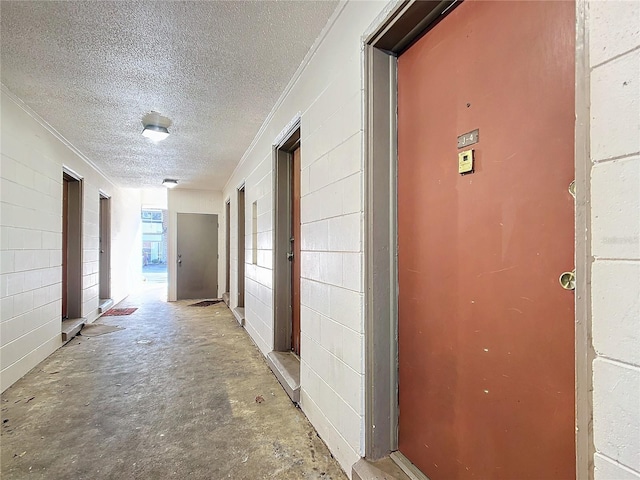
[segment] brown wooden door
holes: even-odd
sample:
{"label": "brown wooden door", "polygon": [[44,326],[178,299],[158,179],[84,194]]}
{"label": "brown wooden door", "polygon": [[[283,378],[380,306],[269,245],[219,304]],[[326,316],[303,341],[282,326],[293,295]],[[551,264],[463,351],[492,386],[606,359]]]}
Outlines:
{"label": "brown wooden door", "polygon": [[228,295],[230,292],[230,228],[230,202],[226,202],[225,207],[225,291]]}
{"label": "brown wooden door", "polygon": [[245,225],[245,188],[243,187],[237,191],[238,211],[238,224],[237,253],[238,257],[237,272],[237,307],[244,308],[245,304],[245,260],[246,248]]}
{"label": "brown wooden door", "polygon": [[[574,176],[574,4],[570,2],[492,2],[468,0],[462,3],[398,59],[398,96],[399,402],[399,450],[432,480],[468,478],[485,479],[575,479],[574,408],[574,293],[561,288],[557,277],[574,266],[574,202],[567,189]],[[474,174],[459,175],[457,136],[479,128]]]}
{"label": "brown wooden door", "polygon": [[295,354],[300,355],[300,177],[301,173],[300,168],[300,149],[298,148],[293,152],[291,166],[292,171],[291,176],[292,181],[291,188],[292,196],[291,203],[292,220],[291,228],[292,236],[291,245],[293,256],[291,264],[291,281],[292,303],[292,328],[291,349]]}
{"label": "brown wooden door", "polygon": [[63,194],[62,217],[62,287],[62,310],[61,315],[63,319],[68,318],[67,303],[68,305],[68,283],[67,279],[68,261],[68,237],[69,197],[69,181],[65,178],[63,178]]}

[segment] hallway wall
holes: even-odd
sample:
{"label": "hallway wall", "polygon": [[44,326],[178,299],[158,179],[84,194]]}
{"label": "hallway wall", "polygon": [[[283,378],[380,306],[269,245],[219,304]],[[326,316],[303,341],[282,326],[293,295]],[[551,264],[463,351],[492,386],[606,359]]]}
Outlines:
{"label": "hallway wall", "polygon": [[[223,192],[176,190],[169,192],[170,229],[169,274],[169,299],[175,298],[175,225],[177,212],[219,214],[219,296],[224,290],[224,199],[231,198],[231,299],[237,299],[234,261],[237,257],[236,187],[246,182],[246,247],[252,248],[252,203],[258,202],[257,263],[246,254],[246,329],[264,355],[273,349],[273,206],[272,147],[281,132],[299,114],[301,118],[302,190],[302,300],[301,407],[347,472],[364,452],[363,275],[363,73],[362,36],[382,9],[394,2],[343,2],[234,171]],[[640,323],[640,112],[638,76],[640,69],[640,7],[638,2],[586,2],[590,89],[590,174],[588,200],[590,207],[591,289],[593,360],[593,418],[595,479],[640,479]],[[97,314],[99,189],[112,197],[112,297],[116,302],[125,297],[139,277],[141,244],[140,223],[140,197],[137,190],[119,189],[30,115],[2,89],[0,227],[0,387],[2,391],[60,346],[61,272],[61,191],[63,164],[84,177],[83,244],[83,315],[92,322]]]}
{"label": "hallway wall", "polygon": [[588,22],[591,94],[591,191],[592,305],[593,344],[596,355],[593,365],[593,425],[596,454],[594,458],[596,479],[640,479],[640,76],[640,2],[589,2]]}
{"label": "hallway wall", "polygon": [[[273,349],[273,207],[272,148],[278,136],[298,113],[301,117],[302,189],[302,301],[301,406],[346,471],[350,473],[351,464],[364,453],[363,342],[363,176],[362,172],[363,116],[363,75],[362,36],[380,11],[395,3],[346,2],[321,36],[249,148],[224,189],[223,198],[231,198],[231,299],[234,304],[237,218],[234,204],[238,185],[246,181],[246,247],[252,248],[251,205],[256,201],[259,215],[257,238],[258,262],[252,265],[250,251],[246,257],[246,329],[265,355]],[[640,316],[640,144],[640,136],[637,73],[640,69],[640,14],[637,2],[586,2],[587,45],[577,44],[578,52],[590,43],[591,90],[588,94],[591,111],[591,156],[593,164],[590,186],[592,270],[593,345],[598,356],[593,363],[593,403],[596,479],[640,478],[640,409],[637,403],[640,393]]]}
{"label": "hallway wall", "polygon": [[141,200],[141,204],[142,208],[156,209],[167,210],[168,208],[167,204],[168,200],[168,189],[164,187],[159,187],[157,188],[148,188],[140,190]]}
{"label": "hallway wall", "polygon": [[[245,181],[246,202],[245,227],[247,252],[246,265],[245,327],[265,356],[273,349],[273,224],[274,206],[272,150],[278,136],[299,113],[301,120],[301,407],[346,471],[350,473],[351,465],[364,454],[363,341],[363,202],[362,183],[363,105],[361,36],[386,4],[382,2],[349,2],[342,4],[310,52],[251,145],[225,187],[222,197],[231,199],[231,307],[235,306],[236,293],[237,233],[237,187]],[[257,201],[257,263],[252,263],[252,205]]]}
{"label": "hallway wall", "polygon": [[1,256],[0,287],[0,387],[2,392],[61,345],[62,213],[62,187],[63,165],[83,177],[82,242],[82,315],[88,323],[94,321],[98,314],[99,250],[99,190],[112,197],[111,246],[111,294],[116,303],[124,298],[139,279],[141,242],[139,228],[140,220],[138,191],[119,189],[35,119],[33,114],[24,110],[9,92],[3,88],[1,98],[2,129],[1,133],[0,252]]}
{"label": "hallway wall", "polygon": [[[167,200],[169,220],[168,225],[167,269],[168,275],[168,301],[175,301],[177,294],[176,270],[177,252],[177,213],[218,214],[218,252],[214,253],[224,252],[224,227],[223,218],[224,206],[222,202],[222,193],[202,190],[189,190],[177,188],[167,192]],[[224,270],[223,253],[220,253],[218,261],[218,290],[217,297],[221,297],[224,290],[224,283],[225,275]]]}

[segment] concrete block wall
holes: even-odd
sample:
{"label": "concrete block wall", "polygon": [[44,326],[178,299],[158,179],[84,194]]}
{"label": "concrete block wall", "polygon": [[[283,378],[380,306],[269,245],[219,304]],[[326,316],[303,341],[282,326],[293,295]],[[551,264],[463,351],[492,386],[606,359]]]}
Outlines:
{"label": "concrete block wall", "polygon": [[595,448],[595,480],[640,480],[640,1],[593,1],[588,3],[587,28],[589,41],[591,114],[590,139],[592,167],[591,176],[592,274],[592,335],[596,357],[593,363],[593,432]]}
{"label": "concrete block wall", "polygon": [[[246,178],[245,189],[245,326],[260,349],[265,354],[271,351],[273,346],[273,270],[272,266],[273,250],[273,179],[271,169],[271,159],[269,154]],[[236,267],[233,278],[232,291],[237,293],[237,276],[238,272]],[[238,207],[237,202],[231,208],[236,224],[238,220]],[[232,293],[233,305],[237,305],[237,295]],[[234,242],[239,229],[231,227],[235,235]],[[236,245],[232,242],[232,251],[237,250]],[[237,254],[231,254],[237,264]],[[237,200],[237,190],[233,193]],[[246,321],[250,317],[252,322]]]}
{"label": "concrete block wall", "polygon": [[[245,180],[246,288],[245,303],[246,329],[265,356],[273,347],[273,217],[274,213],[273,170],[273,145],[289,123],[300,115],[301,128],[301,407],[345,470],[350,473],[352,464],[364,455],[363,340],[363,101],[363,57],[361,36],[385,6],[385,2],[347,2],[341,4],[269,116],[224,189],[223,197],[231,199],[231,232],[237,232],[235,199],[237,186]],[[237,260],[236,241],[231,239],[231,292],[232,305],[237,292],[233,264]],[[253,216],[254,202],[257,216],[255,233]],[[253,263],[254,242],[257,255]]]}
{"label": "concrete block wall", "polygon": [[134,207],[139,201],[136,193],[118,189],[58,138],[45,128],[20,106],[20,102],[3,89],[1,100],[2,129],[1,138],[0,242],[0,390],[7,388],[61,345],[62,251],[62,181],[64,165],[83,177],[83,213],[82,315],[90,322],[98,316],[98,241],[99,233],[98,218],[100,190],[112,196],[112,297],[116,302],[125,297],[138,277],[132,269],[130,258],[140,259],[139,210]]}
{"label": "concrete block wall", "polygon": [[[95,201],[94,196],[99,197],[99,190],[92,185],[86,186],[87,182],[83,182],[83,216],[83,232],[82,245],[83,249],[82,276],[83,294],[82,292],[82,311],[89,313],[99,302],[99,219],[100,203]],[[97,311],[92,315],[97,316]]]}
{"label": "concrete block wall", "polygon": [[[346,471],[364,453],[363,344],[363,172],[362,168],[363,110],[361,37],[387,2],[343,2],[247,151],[222,193],[175,190],[169,194],[170,230],[175,231],[176,212],[220,214],[219,251],[224,252],[224,199],[231,198],[231,306],[237,300],[237,186],[245,181],[246,329],[265,355],[273,348],[273,210],[272,145],[282,130],[298,114],[301,118],[302,186],[302,303],[301,406]],[[593,363],[593,419],[595,480],[640,479],[640,181],[640,3],[634,0],[587,2],[587,26],[590,66],[591,240],[592,338],[596,357]],[[26,112],[12,96],[3,90],[0,194],[0,390],[4,390],[60,345],[61,273],[61,185],[63,164],[82,176],[84,183],[83,239],[83,315],[90,321],[96,318],[98,302],[98,232],[99,190],[112,197],[112,297],[116,302],[124,298],[138,279],[141,246],[139,192],[118,188]],[[175,296],[175,236],[169,249],[170,297]],[[219,256],[219,296],[224,290],[224,255]]]}
{"label": "concrete block wall", "polygon": [[[272,144],[281,131],[299,113],[301,117],[302,187],[302,303],[301,406],[346,471],[364,450],[363,393],[363,283],[362,148],[363,141],[361,36],[386,3],[348,2],[339,6],[339,11],[272,112],[226,186],[224,196],[234,199],[234,188],[246,179],[246,329],[265,355],[273,348],[272,262],[273,212]],[[594,466],[596,479],[640,479],[640,295],[640,3],[632,1],[593,1],[587,3],[587,37],[590,61],[590,148],[592,163],[590,194],[592,238],[592,335],[596,358],[593,364],[593,421],[595,449]],[[254,201],[263,219],[253,239],[251,209]],[[253,265],[250,252],[255,244],[261,254]],[[234,238],[231,242],[232,271],[237,255]],[[232,237],[235,221],[233,204],[231,212]],[[231,286],[232,300],[236,283],[234,279]]]}

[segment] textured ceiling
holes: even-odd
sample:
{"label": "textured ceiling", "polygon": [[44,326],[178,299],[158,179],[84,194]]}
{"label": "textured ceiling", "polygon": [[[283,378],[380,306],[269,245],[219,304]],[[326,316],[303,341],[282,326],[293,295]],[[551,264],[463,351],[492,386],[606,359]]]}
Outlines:
{"label": "textured ceiling", "polygon": [[[337,1],[203,1],[199,2],[147,1],[4,1],[0,3],[1,27],[1,69],[2,83],[52,126],[115,182],[123,187],[158,187],[164,177],[179,179],[181,187],[220,190],[337,5]],[[151,111],[156,111],[172,120],[171,137],[156,145],[142,136],[142,117]]]}

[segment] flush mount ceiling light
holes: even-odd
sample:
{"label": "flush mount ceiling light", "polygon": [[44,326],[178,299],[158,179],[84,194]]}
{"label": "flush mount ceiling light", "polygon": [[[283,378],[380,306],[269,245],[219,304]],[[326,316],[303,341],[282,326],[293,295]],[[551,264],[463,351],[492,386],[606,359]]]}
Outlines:
{"label": "flush mount ceiling light", "polygon": [[169,136],[169,132],[167,128],[162,126],[157,125],[149,125],[145,125],[141,135],[154,141],[160,141],[165,139]]}
{"label": "flush mount ceiling light", "polygon": [[167,138],[169,135],[168,129],[172,123],[168,117],[163,116],[157,112],[151,111],[145,115],[142,119],[143,128],[142,135],[147,138],[155,142],[161,141]]}
{"label": "flush mount ceiling light", "polygon": [[177,186],[178,182],[177,180],[173,179],[164,179],[162,183],[162,185],[166,187],[167,188],[171,189]]}

